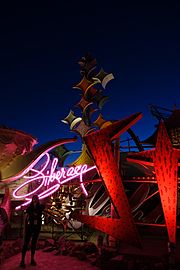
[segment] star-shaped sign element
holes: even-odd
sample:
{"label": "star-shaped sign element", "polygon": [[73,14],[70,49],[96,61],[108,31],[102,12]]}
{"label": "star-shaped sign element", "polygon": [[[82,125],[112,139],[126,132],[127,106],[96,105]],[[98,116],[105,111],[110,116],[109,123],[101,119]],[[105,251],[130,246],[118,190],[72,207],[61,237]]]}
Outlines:
{"label": "star-shaped sign element", "polygon": [[109,73],[109,74],[106,72],[101,68],[101,69],[97,75],[96,74],[95,79],[98,79],[101,83],[104,89],[105,89],[106,86],[108,82],[112,80],[113,78],[114,80],[114,77],[112,73]]}
{"label": "star-shaped sign element", "polygon": [[99,82],[95,81],[91,81],[89,80],[84,76],[80,82],[72,88],[82,90],[82,96],[86,96],[87,95],[87,91],[93,86]]}

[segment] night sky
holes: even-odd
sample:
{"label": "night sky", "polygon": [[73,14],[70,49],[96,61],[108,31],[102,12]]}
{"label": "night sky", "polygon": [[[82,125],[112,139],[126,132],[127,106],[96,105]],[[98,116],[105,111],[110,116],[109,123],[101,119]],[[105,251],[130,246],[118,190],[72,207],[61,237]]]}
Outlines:
{"label": "night sky", "polygon": [[[69,132],[69,127],[61,122],[80,99],[80,91],[72,88],[82,79],[79,70],[78,60],[88,52],[97,59],[99,70],[102,66],[106,72],[112,72],[115,78],[107,86],[103,93],[110,98],[101,111],[105,119],[118,120],[137,112],[143,112],[143,118],[132,128],[141,140],[151,135],[157,122],[150,113],[149,104],[153,104],[170,109],[175,105],[180,109],[180,5],[170,5],[147,4],[140,4],[123,1],[40,1],[16,1],[17,3],[1,5],[0,12],[0,123],[8,127],[24,131],[36,137],[40,144],[59,138],[72,137],[74,133]],[[81,117],[81,111],[75,108],[76,115]]]}

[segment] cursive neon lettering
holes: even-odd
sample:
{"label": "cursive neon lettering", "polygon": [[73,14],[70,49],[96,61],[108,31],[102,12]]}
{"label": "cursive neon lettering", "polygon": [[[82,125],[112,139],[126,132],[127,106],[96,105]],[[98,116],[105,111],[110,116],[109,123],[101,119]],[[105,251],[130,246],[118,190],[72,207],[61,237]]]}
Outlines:
{"label": "cursive neon lettering", "polygon": [[[71,167],[67,169],[63,167],[59,169],[57,169],[58,164],[58,160],[59,159],[55,158],[51,161],[48,153],[46,153],[41,157],[45,158],[45,162],[40,170],[36,169],[35,167],[38,163],[34,163],[34,167],[30,166],[29,171],[27,168],[27,173],[31,173],[24,176],[25,182],[15,189],[13,193],[13,196],[18,199],[24,199],[27,201],[20,206],[16,207],[17,210],[22,206],[27,205],[31,202],[31,198],[33,194],[37,194],[40,200],[49,196],[55,192],[59,189],[61,185],[65,184],[74,179],[79,179],[82,190],[87,197],[88,194],[83,182],[83,175],[89,171],[94,170],[96,166],[89,167],[85,164],[83,165],[79,165],[75,167]],[[32,191],[28,193],[24,194],[19,193],[22,192],[22,188],[27,187],[31,183],[36,182],[36,188]]]}

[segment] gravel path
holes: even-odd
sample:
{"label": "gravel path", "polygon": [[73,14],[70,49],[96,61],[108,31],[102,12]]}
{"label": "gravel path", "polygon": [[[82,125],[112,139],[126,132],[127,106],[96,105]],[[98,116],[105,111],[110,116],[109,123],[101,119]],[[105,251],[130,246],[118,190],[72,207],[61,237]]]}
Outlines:
{"label": "gravel path", "polygon": [[[27,253],[26,260],[26,269],[37,270],[88,270],[98,270],[100,269],[95,266],[93,266],[89,264],[89,263],[85,261],[81,261],[74,257],[67,256],[63,256],[59,255],[60,256],[55,256],[52,252],[50,253],[46,253],[38,250],[37,252],[36,250],[36,256],[37,266],[30,266],[30,252]],[[14,270],[23,269],[19,267],[19,264],[21,256],[22,255],[18,254],[8,259],[1,265],[0,264],[0,269],[9,270]]]}

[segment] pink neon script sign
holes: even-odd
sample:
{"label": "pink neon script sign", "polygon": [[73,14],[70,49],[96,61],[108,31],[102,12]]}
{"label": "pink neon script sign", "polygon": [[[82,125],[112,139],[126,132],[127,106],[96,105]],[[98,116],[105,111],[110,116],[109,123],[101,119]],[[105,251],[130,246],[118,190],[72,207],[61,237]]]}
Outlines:
{"label": "pink neon script sign", "polygon": [[[96,166],[89,167],[85,164],[83,165],[79,165],[75,167],[71,167],[67,169],[63,167],[57,170],[58,158],[54,158],[52,162],[50,161],[50,157],[48,153],[46,153],[42,156],[45,158],[45,162],[40,170],[35,169],[35,165],[36,165],[38,161],[34,161],[33,166],[31,165],[26,171],[26,173],[31,171],[31,175],[24,175],[23,177],[26,181],[13,191],[13,196],[18,199],[24,199],[27,201],[20,206],[16,207],[17,210],[22,206],[28,205],[31,201],[32,194],[38,194],[39,200],[47,197],[55,192],[59,189],[61,185],[65,184],[70,181],[78,178],[80,182],[80,185],[86,197],[88,194],[84,185],[83,180],[83,175],[89,171],[94,170]],[[23,188],[31,183],[36,181],[37,186],[34,190],[26,194],[17,195]]]}

